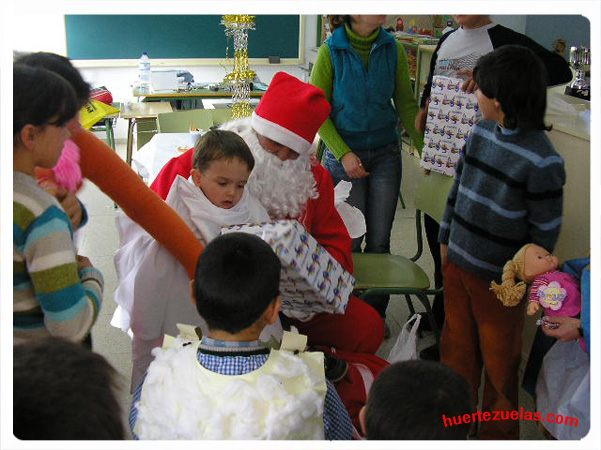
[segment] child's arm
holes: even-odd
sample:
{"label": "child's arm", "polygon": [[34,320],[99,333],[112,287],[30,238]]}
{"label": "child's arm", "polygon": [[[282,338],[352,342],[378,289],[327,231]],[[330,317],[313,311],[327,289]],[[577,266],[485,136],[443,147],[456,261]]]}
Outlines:
{"label": "child's arm", "polygon": [[102,274],[85,259],[81,259],[81,264],[77,260],[69,228],[68,217],[56,206],[51,206],[28,226],[23,246],[24,269],[28,272],[37,299],[44,315],[45,327],[51,335],[75,341],[82,341],[89,332],[97,317],[102,302],[103,284]]}
{"label": "child's arm", "polygon": [[565,173],[563,161],[559,155],[555,154],[542,159],[531,172],[527,184],[526,198],[530,228],[531,242],[540,245],[548,251],[552,252],[559,236],[562,218],[563,186],[565,182]]}
{"label": "child's arm", "polygon": [[[454,207],[457,195],[464,163],[464,159],[466,148],[465,146],[456,165],[456,173],[454,183],[449,193],[445,210],[440,225],[439,237],[438,238],[439,243],[444,244],[447,248],[449,237],[451,224],[454,212]],[[442,254],[443,249],[441,244],[441,258]]]}
{"label": "child's arm", "polygon": [[198,258],[203,249],[202,245],[182,219],[152,191],[148,188],[131,168],[109,147],[90,132],[83,130],[72,137],[80,149],[80,163],[83,176],[93,182],[106,194],[117,203],[130,218],[141,226],[179,260],[186,269],[192,279]]}

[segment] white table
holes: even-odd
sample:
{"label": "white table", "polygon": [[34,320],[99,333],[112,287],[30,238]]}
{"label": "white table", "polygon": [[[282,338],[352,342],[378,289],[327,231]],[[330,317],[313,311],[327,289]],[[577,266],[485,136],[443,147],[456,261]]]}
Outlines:
{"label": "white table", "polygon": [[176,157],[182,154],[194,145],[199,136],[198,134],[184,133],[158,133],[153,136],[149,142],[144,145],[133,155],[132,162],[133,169],[136,170],[148,185],[152,183],[162,168],[171,158]]}

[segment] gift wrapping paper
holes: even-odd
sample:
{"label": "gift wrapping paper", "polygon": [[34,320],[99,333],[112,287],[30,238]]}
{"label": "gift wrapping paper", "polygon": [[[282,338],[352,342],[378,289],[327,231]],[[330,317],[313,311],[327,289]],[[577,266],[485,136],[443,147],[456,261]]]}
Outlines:
{"label": "gift wrapping paper", "polygon": [[469,94],[461,90],[463,79],[441,76],[433,76],[431,93],[424,133],[424,146],[420,163],[423,168],[451,176],[455,176],[455,167],[461,151],[472,131],[473,126],[480,117],[476,94],[474,93]]}
{"label": "gift wrapping paper", "polygon": [[282,263],[282,268],[280,282],[280,290],[282,297],[282,310],[311,314],[325,312],[331,313],[344,314],[349,297],[355,285],[355,280],[306,230],[302,224],[294,220],[281,220],[268,223],[236,225],[222,228],[221,233],[242,232],[253,234],[258,236],[270,245]]}

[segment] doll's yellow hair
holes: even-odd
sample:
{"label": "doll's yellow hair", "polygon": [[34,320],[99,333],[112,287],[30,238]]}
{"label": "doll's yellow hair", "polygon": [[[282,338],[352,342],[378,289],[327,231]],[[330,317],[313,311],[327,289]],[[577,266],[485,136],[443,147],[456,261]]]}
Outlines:
{"label": "doll's yellow hair", "polygon": [[[526,293],[527,289],[527,285],[524,281],[524,274],[525,256],[526,250],[534,244],[526,244],[517,252],[511,260],[506,263],[503,269],[501,285],[491,281],[490,289],[504,305],[510,307],[518,305]],[[517,283],[515,282],[517,277],[517,279],[522,280]]]}

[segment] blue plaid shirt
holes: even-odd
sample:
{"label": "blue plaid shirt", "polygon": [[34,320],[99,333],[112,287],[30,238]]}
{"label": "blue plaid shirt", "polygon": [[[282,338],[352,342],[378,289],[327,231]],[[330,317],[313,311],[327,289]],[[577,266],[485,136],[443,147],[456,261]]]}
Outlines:
{"label": "blue plaid shirt", "polygon": [[[253,371],[261,367],[267,360],[269,356],[269,351],[260,341],[244,342],[236,342],[215,340],[204,336],[201,341],[197,355],[199,363],[208,370],[224,375],[242,375]],[[326,440],[351,440],[353,429],[351,419],[332,383],[326,379],[327,389],[324,404],[324,432]],[[137,418],[137,405],[140,399],[145,375],[133,394],[129,418],[129,423],[135,440],[139,438],[133,432]]]}

